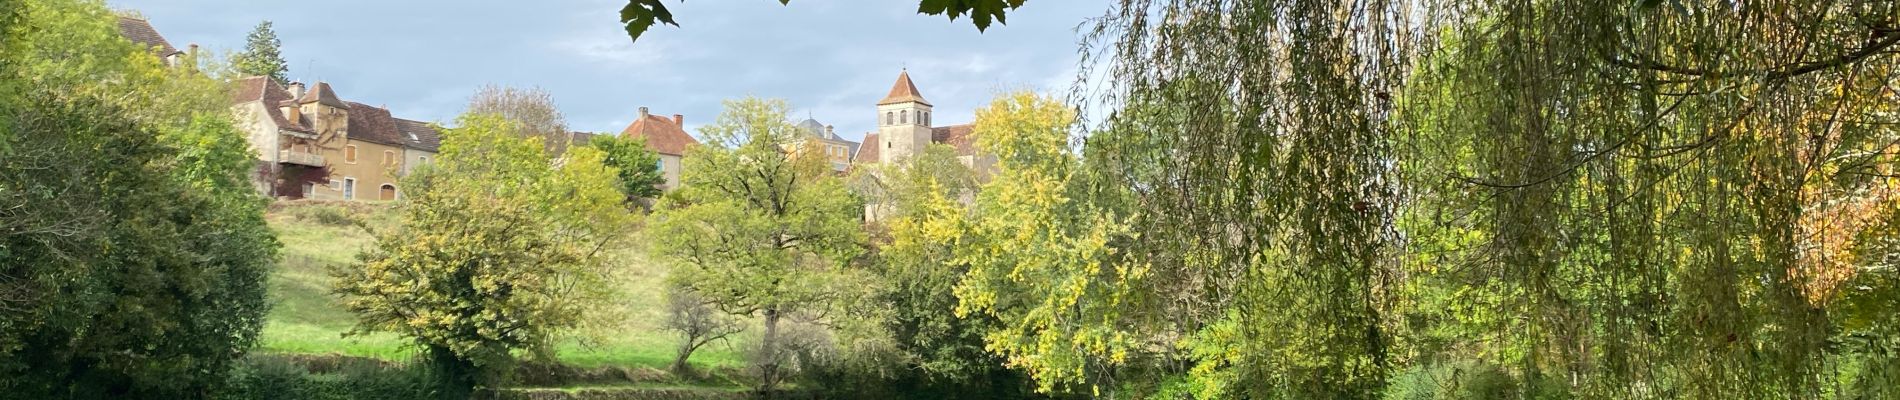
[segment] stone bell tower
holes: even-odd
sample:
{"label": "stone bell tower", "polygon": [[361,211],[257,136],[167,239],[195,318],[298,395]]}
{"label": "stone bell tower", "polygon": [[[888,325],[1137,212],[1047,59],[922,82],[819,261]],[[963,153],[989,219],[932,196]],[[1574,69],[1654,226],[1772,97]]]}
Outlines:
{"label": "stone bell tower", "polygon": [[908,75],[907,71],[902,71],[886,98],[878,102],[877,109],[879,143],[869,143],[865,144],[878,146],[879,163],[890,164],[910,157],[922,152],[932,141],[932,129],[930,125],[932,105],[924,99]]}

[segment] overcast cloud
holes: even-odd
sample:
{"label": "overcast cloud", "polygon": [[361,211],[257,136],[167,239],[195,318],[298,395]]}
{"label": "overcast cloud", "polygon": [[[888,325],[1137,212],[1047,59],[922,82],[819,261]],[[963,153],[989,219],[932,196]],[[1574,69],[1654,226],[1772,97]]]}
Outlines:
{"label": "overcast cloud", "polygon": [[112,7],[139,11],[177,48],[193,42],[213,51],[236,51],[257,21],[273,20],[295,81],[327,81],[347,100],[386,106],[399,117],[448,122],[463,109],[468,96],[485,83],[548,89],[575,130],[618,133],[645,105],[658,115],[685,114],[690,133],[721,111],[721,101],[751,95],[789,100],[795,121],[809,116],[837,127],[838,134],[854,140],[875,127],[874,103],[888,91],[900,69],[906,66],[925,97],[934,102],[938,125],[969,122],[975,109],[1001,89],[1026,88],[1063,92],[1074,79],[1078,25],[1108,7],[1103,1],[1042,0],[1030,3],[1009,18],[1011,22],[980,33],[966,21],[917,14],[915,0],[798,0],[785,7],[772,0],[705,0],[669,3],[682,25],[653,27],[638,43],[629,43],[616,18],[623,0],[530,1],[352,0],[309,2],[238,0],[107,0]]}

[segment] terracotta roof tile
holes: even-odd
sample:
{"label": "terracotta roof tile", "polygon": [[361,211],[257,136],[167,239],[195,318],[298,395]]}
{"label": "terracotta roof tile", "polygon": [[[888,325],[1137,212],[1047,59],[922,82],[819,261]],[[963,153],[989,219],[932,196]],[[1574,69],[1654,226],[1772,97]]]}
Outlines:
{"label": "terracotta roof tile", "polygon": [[621,137],[641,137],[646,138],[648,147],[659,153],[679,156],[683,156],[687,148],[699,144],[697,140],[685,132],[682,126],[671,119],[655,115],[647,115],[636,120],[623,130]]}
{"label": "terracotta roof tile", "polygon": [[313,102],[340,108],[351,108],[344,103],[327,82],[318,82],[298,100],[298,104],[305,104]]}
{"label": "terracotta roof tile", "polygon": [[182,52],[175,48],[165,40],[147,20],[126,16],[120,16],[117,21],[121,33],[124,37],[146,49],[151,50],[160,58],[168,57]]}
{"label": "terracotta roof tile", "polygon": [[233,86],[233,104],[240,104],[248,102],[262,102],[267,114],[278,128],[307,133],[316,133],[306,125],[291,124],[278,106],[282,103],[291,99],[288,92],[266,77],[248,77],[238,80]]}
{"label": "terracotta roof tile", "polygon": [[880,150],[878,138],[878,133],[866,133],[863,138],[862,144],[856,151],[852,159],[860,163],[875,163],[879,162]]}
{"label": "terracotta roof tile", "polygon": [[907,71],[903,71],[900,75],[892,88],[886,98],[878,102],[878,105],[883,105],[910,102],[916,102],[925,105],[931,105],[928,101],[924,99],[908,75]]}
{"label": "terracotta roof tile", "polygon": [[973,155],[977,153],[974,141],[973,124],[956,125],[932,128],[932,142],[947,144],[955,148],[958,155]]}

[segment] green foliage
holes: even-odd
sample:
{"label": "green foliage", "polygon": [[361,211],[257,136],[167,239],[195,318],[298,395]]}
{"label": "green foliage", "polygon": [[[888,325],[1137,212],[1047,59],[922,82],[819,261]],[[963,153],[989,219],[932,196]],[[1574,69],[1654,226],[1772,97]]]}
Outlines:
{"label": "green foliage", "polygon": [[624,138],[608,135],[601,135],[592,139],[588,144],[605,154],[604,163],[618,171],[619,188],[630,202],[643,198],[656,199],[661,195],[660,185],[666,184],[666,179],[659,167],[660,156],[646,146],[645,138]]}
{"label": "green foliage", "polygon": [[247,182],[251,158],[241,135],[227,118],[224,87],[189,68],[167,69],[151,53],[118,36],[116,17],[97,1],[26,1],[3,12],[11,22],[0,35],[7,49],[0,56],[0,140],[0,311],[0,390],[24,398],[159,398],[202,397],[222,389],[230,364],[253,345],[266,313],[265,278],[275,259],[277,244],[262,221],[263,203]]}
{"label": "green foliage", "polygon": [[[1022,6],[1028,0],[921,0],[918,9],[919,14],[936,15],[943,15],[953,21],[957,18],[967,15],[972,23],[979,31],[986,30],[993,20],[998,23],[1006,23],[1006,13]],[[631,40],[636,40],[656,23],[678,26],[671,12],[664,4],[664,0],[628,0],[628,4],[620,10],[620,20]],[[790,0],[779,0],[781,4],[789,4]]]}
{"label": "green foliage", "polygon": [[459,127],[445,132],[441,155],[435,163],[415,171],[406,183],[410,194],[399,210],[401,224],[378,237],[376,248],[362,255],[360,264],[337,271],[336,291],[346,298],[346,307],[359,316],[361,332],[390,331],[409,338],[425,350],[437,373],[445,377],[444,397],[460,393],[506,366],[517,350],[546,358],[556,337],[580,324],[600,304],[598,288],[607,267],[601,251],[622,238],[630,217],[621,206],[622,195],[614,188],[615,171],[601,164],[603,156],[597,149],[577,148],[557,162],[549,157],[538,138],[520,136],[517,125],[494,115],[473,114],[459,119]]}
{"label": "green foliage", "polygon": [[409,400],[430,398],[433,394],[425,375],[416,367],[393,366],[376,363],[347,363],[336,370],[319,373],[312,372],[309,367],[278,357],[251,357],[236,366],[231,378],[231,390],[212,399],[234,400],[272,399],[277,400]]}
{"label": "green foliage", "polygon": [[668,195],[655,212],[650,232],[653,252],[676,265],[671,278],[700,294],[729,314],[764,317],[758,366],[764,390],[773,388],[783,376],[778,369],[788,357],[779,330],[780,320],[801,313],[811,316],[841,314],[865,292],[867,275],[846,265],[862,252],[863,234],[858,220],[860,204],[828,169],[821,155],[786,151],[802,139],[797,128],[786,121],[787,104],[773,100],[747,99],[726,102],[726,111],[700,132],[708,145],[688,150],[682,188]]}
{"label": "green foliage", "polygon": [[247,37],[244,49],[234,57],[232,61],[238,73],[247,76],[260,76],[267,77],[281,86],[288,86],[288,65],[281,52],[281,42],[272,28],[272,22],[267,20],[259,23]]}

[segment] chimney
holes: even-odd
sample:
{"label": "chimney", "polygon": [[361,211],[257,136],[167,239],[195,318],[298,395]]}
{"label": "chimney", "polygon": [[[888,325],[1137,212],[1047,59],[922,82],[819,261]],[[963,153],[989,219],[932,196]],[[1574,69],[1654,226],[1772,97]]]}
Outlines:
{"label": "chimney", "polygon": [[294,125],[299,125],[301,115],[300,108],[296,105],[294,101],[283,101],[279,106],[283,115],[288,122]]}
{"label": "chimney", "polygon": [[187,56],[190,57],[195,57],[198,53],[199,49],[199,45],[195,43],[191,43],[188,45]]}
{"label": "chimney", "polygon": [[650,116],[648,107],[639,107],[639,117],[642,121]]}
{"label": "chimney", "polygon": [[834,126],[830,125],[826,125],[825,128],[825,132],[827,136],[828,137],[835,136],[835,131]]}
{"label": "chimney", "polygon": [[293,81],[289,85],[289,93],[293,101],[303,96],[305,89],[305,83]]}
{"label": "chimney", "polygon": [[672,119],[674,123],[678,126],[683,128],[683,114],[673,114]]}

